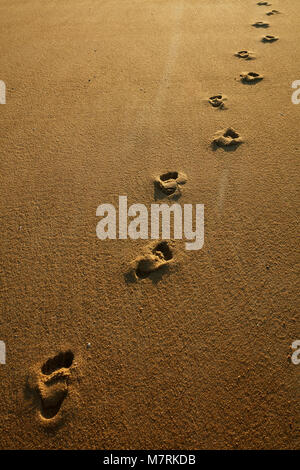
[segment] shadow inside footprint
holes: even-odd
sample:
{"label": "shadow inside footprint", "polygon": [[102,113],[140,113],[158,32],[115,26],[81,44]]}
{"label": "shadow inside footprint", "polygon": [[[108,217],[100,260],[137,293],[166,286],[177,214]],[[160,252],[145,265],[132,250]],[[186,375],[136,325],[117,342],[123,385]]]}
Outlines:
{"label": "shadow inside footprint", "polygon": [[224,95],[220,94],[216,95],[215,95],[209,98],[208,100],[212,107],[218,108],[221,109],[225,109],[225,102],[227,99]]}
{"label": "shadow inside footprint", "polygon": [[240,78],[243,83],[250,84],[254,84],[260,81],[264,78],[264,76],[258,73],[254,72],[243,72],[240,74]]}
{"label": "shadow inside footprint", "polygon": [[245,50],[243,50],[236,53],[235,52],[235,56],[246,60],[250,60],[255,59],[255,56],[253,52]]}
{"label": "shadow inside footprint", "polygon": [[216,149],[218,147],[222,147],[225,149],[223,150],[231,151],[236,149],[243,141],[242,137],[240,135],[237,131],[230,127],[229,128],[218,131],[215,135],[213,139],[212,144],[213,149]]}
{"label": "shadow inside footprint", "polygon": [[271,4],[267,2],[269,1],[259,1],[257,4],[257,5],[262,6],[270,6]]}
{"label": "shadow inside footprint", "polygon": [[68,368],[72,365],[74,357],[74,356],[73,352],[69,350],[65,352],[61,352],[53,358],[48,359],[43,365],[41,369],[42,374],[46,375],[50,375],[51,374],[55,371],[62,368]]}
{"label": "shadow inside footprint", "polygon": [[257,28],[268,28],[270,26],[269,23],[261,21],[258,21],[255,23],[251,25]]}
{"label": "shadow inside footprint", "polygon": [[263,37],[262,38],[262,42],[267,43],[271,43],[276,41],[280,38],[272,35],[267,35]]}
{"label": "shadow inside footprint", "polygon": [[274,9],[266,13],[267,16],[270,16],[281,13],[277,10]]}
{"label": "shadow inside footprint", "polygon": [[155,178],[154,185],[154,199],[156,200],[165,198],[166,196],[169,198],[177,199],[181,196],[182,190],[182,186],[187,182],[187,178],[185,174],[175,171],[170,171]]}
{"label": "shadow inside footprint", "polygon": [[173,258],[173,254],[171,249],[167,241],[161,241],[154,247],[153,252],[155,254],[161,256],[164,260],[168,261],[172,259]]}
{"label": "shadow inside footprint", "polygon": [[153,282],[158,282],[161,278],[163,274],[168,268],[169,263],[173,258],[173,253],[170,245],[167,240],[162,240],[164,241],[159,242],[154,245],[152,244],[147,250],[144,255],[139,257],[135,260],[133,270],[126,274],[126,282],[133,282],[134,280],[143,279],[150,277]]}

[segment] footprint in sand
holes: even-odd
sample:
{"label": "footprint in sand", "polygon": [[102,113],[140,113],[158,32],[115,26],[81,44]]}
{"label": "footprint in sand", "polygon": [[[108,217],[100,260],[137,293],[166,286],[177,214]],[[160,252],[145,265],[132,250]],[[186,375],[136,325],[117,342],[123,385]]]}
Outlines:
{"label": "footprint in sand", "polygon": [[257,5],[262,6],[271,6],[270,2],[269,4],[268,1],[259,1],[257,4]]}
{"label": "footprint in sand", "polygon": [[264,76],[258,73],[254,72],[243,72],[240,74],[240,78],[243,83],[250,84],[254,84],[260,81],[264,78]]}
{"label": "footprint in sand", "polygon": [[170,198],[180,198],[182,191],[182,186],[187,182],[187,178],[185,174],[180,172],[174,171],[170,171],[155,178],[154,184],[157,191],[155,195],[155,200],[166,196]]}
{"label": "footprint in sand", "polygon": [[261,21],[258,21],[255,23],[251,25],[257,28],[268,28],[270,26],[269,23]]}
{"label": "footprint in sand", "polygon": [[167,266],[173,259],[173,254],[170,242],[166,241],[162,241],[157,243],[149,245],[145,250],[144,254],[136,259],[133,263],[132,271],[131,271],[135,278],[136,279],[144,279],[148,277],[153,273],[158,271]]}
{"label": "footprint in sand", "polygon": [[212,144],[217,146],[226,147],[237,146],[243,142],[243,140],[239,133],[234,129],[230,127],[229,128],[218,131],[215,135],[213,139]]}
{"label": "footprint in sand", "polygon": [[34,374],[33,383],[31,387],[32,392],[35,392],[41,417],[47,420],[53,420],[58,414],[64,401],[68,395],[69,382],[70,378],[70,369],[73,363],[74,355],[72,351],[69,350],[65,352],[61,352],[54,357],[47,360],[38,371]]}
{"label": "footprint in sand", "polygon": [[208,100],[212,107],[214,107],[220,109],[225,109],[225,101],[227,101],[227,97],[225,95],[219,94],[217,95],[215,95],[209,98]]}
{"label": "footprint in sand", "polygon": [[276,41],[280,38],[272,35],[265,35],[267,36],[262,37],[262,42],[269,43],[271,43]]}
{"label": "footprint in sand", "polygon": [[246,60],[250,60],[255,59],[255,54],[253,52],[245,50],[242,50],[234,54],[235,56]]}
{"label": "footprint in sand", "polygon": [[271,16],[276,14],[280,14],[281,13],[277,10],[274,9],[266,13],[266,15]]}

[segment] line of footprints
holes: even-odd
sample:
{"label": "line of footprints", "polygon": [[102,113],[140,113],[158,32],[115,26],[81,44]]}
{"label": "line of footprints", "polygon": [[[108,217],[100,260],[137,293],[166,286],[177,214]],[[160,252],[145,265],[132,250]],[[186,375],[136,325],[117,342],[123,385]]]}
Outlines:
{"label": "line of footprints", "polygon": [[[59,353],[42,364],[35,366],[28,376],[26,389],[27,393],[27,398],[31,400],[31,404],[35,408],[42,423],[52,426],[58,426],[63,416],[60,412],[64,400],[68,397],[72,380],[72,372],[74,368],[74,353],[70,350]],[[163,240],[152,244],[146,247],[143,254],[136,259],[132,264],[132,268],[129,273],[135,279],[143,279],[158,271],[162,274],[164,271],[173,260],[173,247],[171,242]],[[168,172],[156,178],[154,182],[156,199],[168,198],[177,199],[181,196],[183,186],[187,180],[186,175],[178,172]]]}
{"label": "line of footprints", "polygon": [[[163,241],[164,242],[150,244],[145,249],[143,254],[133,261],[131,268],[128,276],[134,280],[143,279],[150,276],[158,271],[163,272],[173,260],[173,248],[171,242]],[[186,183],[187,179],[186,175],[173,171],[161,175],[155,179],[155,199],[161,199],[165,197],[176,199],[180,197],[183,185]],[[212,140],[212,147],[222,147],[228,150],[236,148],[243,142],[241,135],[234,129],[230,127],[216,133]],[[242,83],[252,85],[260,82],[265,77],[261,74],[253,71],[249,71],[240,73],[240,80]],[[220,93],[211,97],[207,100],[211,106],[220,110],[226,109],[226,105],[227,97]],[[233,55],[241,59],[248,60],[255,59],[255,53],[247,50],[241,50]],[[280,38],[272,35],[264,35],[260,40],[265,43],[271,43],[276,41]],[[251,26],[258,28],[269,28],[269,23],[262,21],[258,21]],[[277,15],[281,13],[277,10],[273,9],[266,13],[267,16]],[[259,1],[256,5],[263,6],[272,6],[268,1]]]}
{"label": "line of footprints", "polygon": [[[37,370],[31,376],[28,386],[32,400],[42,419],[47,422],[56,423],[62,404],[68,395],[74,356],[73,352],[69,350],[61,353],[49,359]],[[135,280],[144,279],[158,272],[162,274],[173,260],[173,242],[163,240],[146,246],[143,253],[133,261],[129,274]],[[177,171],[172,171],[159,175],[154,182],[154,196],[155,200],[166,198],[175,200],[180,197],[187,178],[185,174]],[[227,128],[216,133],[211,145],[224,147],[237,146],[242,143],[242,139],[238,132],[231,128]],[[240,73],[240,80],[244,83],[257,83],[263,79],[263,75],[252,71]],[[227,98],[224,94],[219,94],[209,98],[209,102],[213,108],[225,109]],[[238,52],[234,55],[245,60],[250,60],[256,58],[253,52],[244,50]],[[273,42],[279,39],[275,36],[267,35],[262,37],[262,42]],[[252,25],[257,28],[269,28],[269,23],[260,21]],[[269,16],[280,14],[278,10],[271,10],[265,14]],[[271,6],[267,1],[258,1],[258,6]]]}
{"label": "line of footprints", "polygon": [[[232,146],[236,146],[242,143],[242,139],[238,132],[231,128],[228,128],[216,133],[212,142],[213,146],[221,146],[226,148]],[[252,85],[261,81],[265,77],[261,74],[253,71],[248,71],[240,73],[240,81],[245,84]],[[227,97],[220,93],[210,97],[208,101],[212,107],[222,110],[226,109],[226,105]],[[244,60],[251,60],[255,59],[255,53],[248,50],[242,50],[233,54],[237,57]],[[278,40],[278,36],[268,34],[261,37],[261,41],[264,43],[272,43]],[[271,25],[265,21],[258,21],[251,25],[256,28],[266,29]],[[271,16],[280,14],[279,10],[273,9],[265,13],[267,16]],[[259,6],[272,6],[268,1],[260,1],[256,4]]]}
{"label": "line of footprints", "polygon": [[[144,252],[134,260],[129,271],[126,275],[126,279],[133,281],[146,278],[154,274],[154,276],[161,275],[165,272],[173,261],[173,252],[174,250],[172,241],[163,240],[163,241],[152,243],[145,247]],[[187,181],[187,177],[183,172],[171,171],[162,174],[154,179],[154,199],[158,200],[166,198],[176,200],[180,198],[183,188]]]}

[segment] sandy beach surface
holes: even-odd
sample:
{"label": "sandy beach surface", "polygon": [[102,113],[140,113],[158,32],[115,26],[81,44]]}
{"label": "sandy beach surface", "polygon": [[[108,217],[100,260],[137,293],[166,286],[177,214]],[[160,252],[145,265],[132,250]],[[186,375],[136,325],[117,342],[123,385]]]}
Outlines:
{"label": "sandy beach surface", "polygon": [[[6,85],[6,104],[0,105],[1,135],[1,297],[0,340],[6,343],[6,364],[0,364],[0,449],[294,449],[300,447],[299,404],[299,366],[291,362],[292,342],[300,338],[297,225],[299,218],[299,105],[292,104],[292,82],[300,79],[300,12],[298,0],[270,0],[271,6],[258,5],[256,0],[2,0],[0,6],[0,78]],[[155,202],[155,178],[169,171],[185,173],[186,179],[178,204],[205,204],[205,244],[200,251],[185,250],[185,240],[171,241],[172,261],[145,278],[129,280],[128,269],[151,242],[147,240],[99,240],[96,235],[96,208],[104,202],[118,206],[119,196],[127,196],[129,204],[140,203],[148,207]],[[232,127],[243,143],[231,146],[211,145],[217,132]],[[251,61],[234,54],[248,50]],[[265,35],[275,36],[275,41],[262,41]]]}

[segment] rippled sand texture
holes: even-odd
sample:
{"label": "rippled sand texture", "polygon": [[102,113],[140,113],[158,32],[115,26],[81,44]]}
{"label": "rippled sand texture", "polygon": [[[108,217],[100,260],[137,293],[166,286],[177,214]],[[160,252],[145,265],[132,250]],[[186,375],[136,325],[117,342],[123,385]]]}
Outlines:
{"label": "rippled sand texture", "polygon": [[[75,448],[98,449],[299,449],[299,367],[291,363],[292,342],[300,338],[297,296],[297,211],[299,179],[299,105],[292,104],[292,83],[299,77],[300,19],[299,0],[270,0],[271,5],[258,5],[256,0],[2,0],[0,6],[1,77],[7,88],[6,105],[0,104],[1,134],[1,293],[0,340],[6,342],[7,365],[0,364],[0,448],[67,449]],[[155,202],[205,205],[205,244],[201,251],[186,251],[185,240],[171,240],[162,244],[149,240],[99,240],[96,236],[96,208],[103,203],[118,205],[119,196],[127,196],[129,204],[140,203],[148,207]]]}

